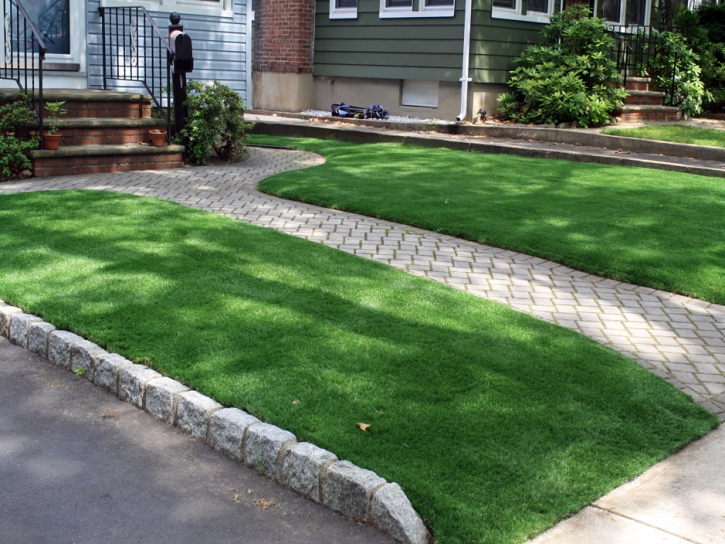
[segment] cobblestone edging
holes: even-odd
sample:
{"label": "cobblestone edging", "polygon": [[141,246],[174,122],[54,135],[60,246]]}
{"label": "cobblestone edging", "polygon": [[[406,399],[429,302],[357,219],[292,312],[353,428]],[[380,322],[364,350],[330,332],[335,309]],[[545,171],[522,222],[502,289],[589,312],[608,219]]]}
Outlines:
{"label": "cobblestone edging", "polygon": [[401,542],[413,544],[430,543],[432,539],[425,526],[398,484],[388,482],[371,471],[360,468],[310,443],[298,443],[294,434],[266,423],[237,408],[226,408],[215,401],[147,367],[133,363],[119,355],[107,352],[95,344],[71,332],[57,330],[54,326],[0,300],[0,335],[7,337],[11,343],[32,351],[52,364],[74,372],[157,418],[175,426],[220,452],[310,499],[334,510],[355,521],[368,523]]}

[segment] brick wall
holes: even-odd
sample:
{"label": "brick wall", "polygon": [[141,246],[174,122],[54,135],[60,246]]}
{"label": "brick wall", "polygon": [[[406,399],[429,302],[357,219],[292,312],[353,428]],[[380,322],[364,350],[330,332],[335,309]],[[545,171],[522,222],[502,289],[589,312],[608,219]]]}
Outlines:
{"label": "brick wall", "polygon": [[253,70],[264,72],[297,73],[312,73],[314,52],[315,0],[255,0],[254,43],[254,55]]}

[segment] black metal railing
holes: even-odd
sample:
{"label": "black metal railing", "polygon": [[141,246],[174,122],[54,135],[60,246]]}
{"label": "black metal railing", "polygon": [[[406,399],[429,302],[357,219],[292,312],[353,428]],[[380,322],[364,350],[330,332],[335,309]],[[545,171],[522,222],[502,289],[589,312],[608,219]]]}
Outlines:
{"label": "black metal railing", "polygon": [[155,109],[165,117],[167,124],[167,141],[171,142],[171,112],[172,108],[171,89],[171,64],[174,55],[167,39],[144,7],[99,7],[101,20],[102,37],[103,88],[108,89],[109,80],[138,82],[143,85],[152,98]]}
{"label": "black metal railing", "polygon": [[610,32],[615,39],[615,44],[611,53],[612,60],[616,62],[618,71],[622,76],[625,87],[629,77],[651,77],[652,89],[665,93],[664,105],[675,106],[682,100],[677,91],[678,67],[682,65],[680,52],[674,44],[665,38],[659,30],[648,26],[632,27],[613,25]]}
{"label": "black metal railing", "polygon": [[42,146],[44,109],[43,94],[43,65],[47,49],[38,29],[19,0],[8,0],[3,6],[4,43],[2,47],[2,59],[0,59],[0,79],[14,80],[22,92],[26,93],[30,101],[31,108],[35,111],[39,127],[39,135]]}

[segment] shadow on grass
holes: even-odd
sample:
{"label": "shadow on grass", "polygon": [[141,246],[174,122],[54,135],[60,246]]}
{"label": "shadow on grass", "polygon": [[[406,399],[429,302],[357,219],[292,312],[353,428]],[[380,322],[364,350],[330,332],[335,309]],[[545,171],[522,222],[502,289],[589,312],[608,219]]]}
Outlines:
{"label": "shadow on grass", "polygon": [[[396,270],[293,237],[155,199],[96,192],[47,192],[0,197],[0,296],[64,328],[71,329],[112,350],[146,363],[228,405],[238,406],[400,484],[442,542],[517,542],[544,529],[708,430],[717,420],[678,391],[623,357],[582,336],[495,304]],[[357,421],[372,424],[365,434],[356,429]]]}

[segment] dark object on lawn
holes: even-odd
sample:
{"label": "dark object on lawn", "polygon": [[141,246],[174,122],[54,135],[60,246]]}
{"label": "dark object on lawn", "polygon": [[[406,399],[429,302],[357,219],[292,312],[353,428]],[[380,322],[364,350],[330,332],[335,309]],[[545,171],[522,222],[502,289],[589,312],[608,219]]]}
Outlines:
{"label": "dark object on lawn", "polygon": [[332,116],[372,119],[379,119],[383,120],[388,119],[388,111],[378,104],[373,105],[366,107],[361,107],[348,105],[343,102],[339,104],[331,104],[331,110]]}

